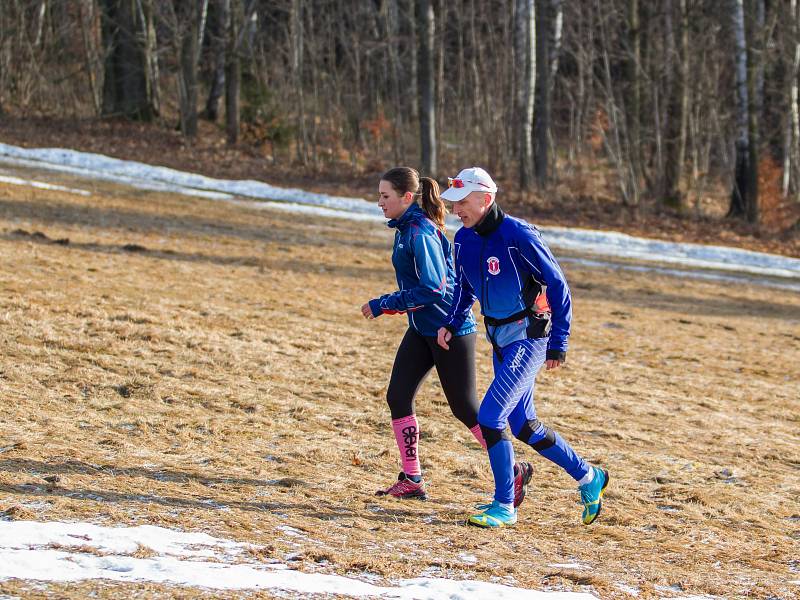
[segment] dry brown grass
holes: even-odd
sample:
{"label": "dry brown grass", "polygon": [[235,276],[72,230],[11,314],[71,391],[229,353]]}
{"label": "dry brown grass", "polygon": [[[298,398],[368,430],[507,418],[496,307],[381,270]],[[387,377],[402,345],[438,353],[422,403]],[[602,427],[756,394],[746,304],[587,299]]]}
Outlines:
{"label": "dry brown grass", "polygon": [[[612,478],[602,517],[591,527],[581,526],[574,483],[529,449],[515,448],[536,465],[534,485],[514,530],[490,532],[464,527],[465,514],[492,489],[487,459],[470,435],[451,417],[434,376],[424,385],[417,403],[423,432],[422,456],[432,500],[407,503],[375,498],[371,493],[396,476],[397,460],[384,395],[395,348],[406,324],[403,317],[364,322],[358,307],[373,295],[393,289],[388,233],[373,225],[323,220],[98,185],[92,198],[0,185],[0,514],[14,519],[85,520],[108,524],[152,524],[262,544],[264,560],[294,554],[296,568],[356,575],[365,572],[393,578],[433,575],[502,580],[537,589],[592,590],[602,598],[627,597],[618,584],[640,588],[640,599],[678,594],[656,587],[669,586],[689,594],[788,598],[797,593],[800,516],[799,388],[800,374],[800,310],[796,293],[569,266],[575,305],[574,333],[567,367],[539,377],[538,407],[541,417],[590,459],[610,469]],[[96,590],[98,597],[203,597],[203,590],[94,582],[43,587],[15,580],[0,583],[0,593],[77,598]],[[480,343],[479,382],[484,389],[490,381],[489,346]],[[584,572],[553,566],[570,561],[591,566]],[[284,524],[305,532],[306,537],[289,536],[276,528]]]}

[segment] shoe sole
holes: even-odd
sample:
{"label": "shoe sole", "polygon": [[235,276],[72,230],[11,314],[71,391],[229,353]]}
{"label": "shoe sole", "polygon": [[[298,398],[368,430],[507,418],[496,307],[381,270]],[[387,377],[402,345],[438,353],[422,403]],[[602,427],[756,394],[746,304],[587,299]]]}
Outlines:
{"label": "shoe sole", "polygon": [[599,499],[598,510],[593,517],[592,520],[587,523],[583,523],[586,525],[591,525],[597,518],[600,514],[602,509],[602,498],[607,487],[609,482],[609,475],[607,470],[603,469],[605,480],[604,484],[599,494]]}
{"label": "shoe sole", "polygon": [[397,496],[382,492],[378,491],[375,495],[379,497],[389,497],[398,499],[403,500],[412,499],[416,499],[422,501],[427,501],[429,496],[424,492],[413,492],[406,494]]}
{"label": "shoe sole", "polygon": [[528,463],[518,463],[521,465],[527,465],[527,468],[523,469],[524,473],[522,479],[521,494],[518,502],[515,501],[514,506],[516,508],[520,506],[525,499],[527,494],[527,487],[531,480],[533,475],[533,467]]}
{"label": "shoe sole", "polygon": [[474,522],[469,518],[466,523],[468,526],[472,526],[484,529],[498,529],[503,528],[510,527],[516,524],[516,520],[512,523],[502,523],[501,521],[499,525],[491,525]]}

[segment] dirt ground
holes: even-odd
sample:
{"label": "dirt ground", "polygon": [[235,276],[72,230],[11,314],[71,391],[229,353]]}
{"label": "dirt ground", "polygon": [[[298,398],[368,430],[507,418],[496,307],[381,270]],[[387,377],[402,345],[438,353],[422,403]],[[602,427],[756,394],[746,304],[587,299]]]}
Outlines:
{"label": "dirt ground", "polygon": [[[517,455],[535,463],[534,481],[515,529],[488,532],[463,525],[472,506],[487,499],[493,485],[485,453],[451,415],[434,376],[421,389],[416,410],[422,427],[421,455],[431,498],[427,503],[376,498],[372,493],[396,477],[398,462],[384,395],[395,350],[406,324],[403,316],[364,321],[358,309],[365,300],[394,289],[389,232],[376,225],[307,217],[92,183],[92,197],[0,184],[0,514],[4,519],[83,520],[104,524],[152,524],[260,544],[260,557],[288,560],[299,570],[385,578],[432,576],[493,580],[536,589],[590,591],[602,598],[650,598],[701,595],[766,598],[797,598],[800,548],[800,304],[794,292],[565,264],[574,295],[574,328],[566,367],[539,377],[537,403],[541,419],[612,475],[602,515],[591,527],[582,526],[575,482],[516,441]],[[0,594],[68,597],[235,597],[196,589],[97,582],[53,586],[11,579],[0,583]],[[490,384],[489,346],[479,343],[479,390]],[[288,525],[305,533],[294,538],[277,528]]]}

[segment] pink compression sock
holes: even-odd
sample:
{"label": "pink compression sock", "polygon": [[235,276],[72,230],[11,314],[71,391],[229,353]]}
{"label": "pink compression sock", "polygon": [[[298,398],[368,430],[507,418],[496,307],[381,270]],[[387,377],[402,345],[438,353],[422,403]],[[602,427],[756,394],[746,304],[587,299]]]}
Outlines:
{"label": "pink compression sock", "polygon": [[479,423],[474,426],[470,430],[478,442],[483,448],[485,450],[487,449],[487,445],[482,433]]}
{"label": "pink compression sock", "polygon": [[413,414],[403,418],[392,420],[392,425],[397,443],[400,453],[403,471],[408,475],[421,475],[421,469],[418,456],[419,427],[416,416]]}

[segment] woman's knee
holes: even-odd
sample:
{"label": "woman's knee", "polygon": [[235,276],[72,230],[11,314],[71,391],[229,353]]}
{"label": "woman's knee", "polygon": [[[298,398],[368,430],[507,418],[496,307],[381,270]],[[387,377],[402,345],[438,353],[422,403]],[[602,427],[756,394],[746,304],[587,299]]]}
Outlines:
{"label": "woman's knee", "polygon": [[386,401],[391,413],[393,419],[403,418],[412,414],[413,412],[413,399],[408,397],[406,394],[398,393],[390,387],[386,395]]}
{"label": "woman's knee", "polygon": [[469,402],[464,402],[450,403],[451,412],[455,418],[467,427],[471,428],[478,424],[478,411],[476,406]]}

